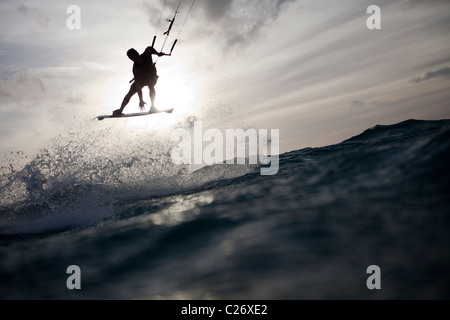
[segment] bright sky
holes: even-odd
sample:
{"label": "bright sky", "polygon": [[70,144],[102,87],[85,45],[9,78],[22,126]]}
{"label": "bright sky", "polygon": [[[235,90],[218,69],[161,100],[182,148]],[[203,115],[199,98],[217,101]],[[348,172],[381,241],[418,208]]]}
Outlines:
{"label": "bright sky", "polygon": [[[390,124],[409,119],[441,119],[450,117],[450,1],[442,0],[197,0],[172,57],[163,57],[158,62],[157,106],[176,107],[176,117],[194,117],[205,122],[204,127],[221,129],[250,128],[280,129],[280,152],[337,143],[377,124]],[[158,0],[98,1],[77,0],[19,1],[2,0],[0,6],[0,153],[41,148],[58,135],[86,125],[105,125],[91,120],[97,115],[110,113],[119,106],[129,87],[132,63],[125,54],[128,49],[134,48],[140,52],[150,45],[160,17],[163,1]],[[182,0],[181,8],[165,51],[169,50],[186,16],[192,0]],[[370,15],[365,12],[371,4],[381,7],[381,30],[369,30],[365,24]],[[168,24],[164,19],[171,18],[178,0],[168,1],[158,33],[157,50],[161,47]],[[81,30],[68,30],[66,23],[68,17],[67,8],[74,4],[80,7]],[[137,112],[138,101],[135,97],[124,111]],[[144,96],[149,103],[148,93],[144,89]]]}

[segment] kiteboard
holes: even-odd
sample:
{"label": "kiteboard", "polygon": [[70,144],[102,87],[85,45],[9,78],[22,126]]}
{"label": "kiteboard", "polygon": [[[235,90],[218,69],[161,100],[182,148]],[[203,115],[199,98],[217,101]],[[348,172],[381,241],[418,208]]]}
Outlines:
{"label": "kiteboard", "polygon": [[98,120],[101,121],[105,119],[118,118],[124,118],[135,117],[144,116],[161,113],[172,113],[174,109],[175,108],[169,108],[171,109],[159,110],[153,109],[149,112],[144,112],[134,113],[124,114],[116,116],[112,115],[102,115],[97,117]]}

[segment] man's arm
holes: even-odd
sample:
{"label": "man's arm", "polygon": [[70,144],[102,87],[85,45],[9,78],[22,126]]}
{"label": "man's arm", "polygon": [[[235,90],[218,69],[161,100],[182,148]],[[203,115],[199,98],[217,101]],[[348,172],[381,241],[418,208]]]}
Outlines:
{"label": "man's arm", "polygon": [[150,47],[147,47],[144,53],[149,54],[147,55],[151,55],[153,54],[159,56],[159,57],[167,55],[168,54],[162,53],[164,52],[159,52],[152,47],[148,46]]}
{"label": "man's arm", "polygon": [[137,91],[139,98],[139,102],[140,100],[139,106],[141,110],[144,110],[146,103],[143,99],[142,92],[142,90],[139,86],[139,89]]}
{"label": "man's arm", "polygon": [[142,111],[145,107],[145,103],[146,104],[144,100],[143,99],[142,90],[141,77],[140,78],[138,74],[136,79],[136,74],[135,76],[135,81],[134,85],[136,86],[136,91],[139,97],[139,106]]}

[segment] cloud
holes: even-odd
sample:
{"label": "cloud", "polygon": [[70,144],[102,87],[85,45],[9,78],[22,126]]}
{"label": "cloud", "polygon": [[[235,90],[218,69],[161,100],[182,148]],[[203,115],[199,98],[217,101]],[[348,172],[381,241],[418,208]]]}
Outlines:
{"label": "cloud", "polygon": [[223,39],[223,42],[226,47],[232,47],[242,45],[246,45],[259,39],[262,33],[262,29],[267,26],[276,21],[284,5],[295,0],[280,0],[264,1],[235,0],[227,2],[226,6],[223,4],[219,6],[208,2],[207,17],[213,21],[216,21],[216,17],[221,14],[222,18],[215,33],[219,35],[218,39]]}
{"label": "cloud", "polygon": [[450,67],[444,67],[435,71],[430,71],[421,76],[415,77],[411,80],[411,82],[416,83],[420,83],[420,82],[438,78],[450,79]]}
{"label": "cloud", "polygon": [[207,1],[204,1],[200,2],[200,4],[208,17],[213,20],[220,19],[227,15],[230,11],[232,7],[233,1],[234,0],[211,0]]}
{"label": "cloud", "polygon": [[26,16],[31,16],[36,23],[42,27],[47,27],[51,19],[39,9],[37,8],[31,8],[26,6],[22,4],[21,4],[16,7],[19,12]]}
{"label": "cloud", "polygon": [[0,96],[3,101],[13,101],[19,103],[21,103],[31,99],[36,99],[42,97],[47,91],[48,87],[42,78],[30,72],[22,72],[24,73],[17,74],[5,81],[0,79]]}
{"label": "cloud", "polygon": [[358,99],[356,100],[351,101],[351,108],[380,108],[389,107],[391,104],[391,102],[387,101],[367,101]]}
{"label": "cloud", "polygon": [[[13,150],[18,146],[20,140],[25,144],[31,143],[44,136],[45,128],[51,127],[49,121],[48,111],[46,107],[42,107],[41,103],[48,100],[48,95],[52,92],[51,88],[46,81],[37,75],[31,72],[23,72],[12,76],[5,80],[0,79],[0,119],[2,120],[0,128],[0,135],[2,138],[0,142],[0,149],[2,154],[6,150]],[[45,106],[50,105],[46,103]]]}
{"label": "cloud", "polygon": [[448,1],[446,0],[406,0],[403,5],[406,6],[412,7],[415,6],[419,6],[435,4],[447,4]]}
{"label": "cloud", "polygon": [[351,107],[354,108],[362,108],[366,106],[366,102],[361,100],[353,100],[351,103]]}
{"label": "cloud", "polygon": [[159,8],[152,3],[151,3],[146,2],[141,4],[142,6],[146,11],[149,18],[148,19],[148,23],[149,21],[150,25],[155,27],[158,25],[158,21],[156,21],[157,17],[159,18],[159,17],[161,13],[160,10],[163,8]]}
{"label": "cloud", "polygon": [[[243,0],[197,0],[193,9],[192,13],[199,24],[196,33],[197,37],[220,39],[219,40],[223,47],[233,47],[239,45],[245,45],[258,39],[262,34],[261,30],[275,21],[286,4],[294,2],[297,0],[267,0],[263,1]],[[151,24],[156,26],[158,22],[154,20],[160,17],[162,7],[158,9],[152,5],[144,5],[149,16],[149,20]],[[186,1],[181,4],[179,16],[176,18],[182,21],[185,19],[191,3]],[[162,18],[171,18],[171,14],[168,14],[167,6],[173,12],[178,4],[177,0],[167,2]],[[175,30],[178,26],[173,26]],[[181,22],[178,27],[181,27]]]}

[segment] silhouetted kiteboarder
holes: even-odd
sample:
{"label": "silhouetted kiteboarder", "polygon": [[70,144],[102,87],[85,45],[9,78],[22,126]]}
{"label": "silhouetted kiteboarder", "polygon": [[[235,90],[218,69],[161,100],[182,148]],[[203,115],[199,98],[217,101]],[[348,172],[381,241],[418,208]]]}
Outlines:
{"label": "silhouetted kiteboarder", "polygon": [[144,110],[146,102],[143,100],[142,89],[147,86],[150,91],[151,106],[150,110],[155,107],[155,99],[156,95],[155,86],[158,79],[157,70],[152,58],[152,55],[156,55],[160,57],[168,54],[156,51],[152,46],[148,46],[141,55],[133,48],[127,51],[127,56],[134,62],[133,67],[133,71],[134,79],[129,91],[124,98],[120,108],[114,111],[112,115],[117,116],[122,115],[124,109],[134,94],[138,93],[139,97],[139,106],[141,110]]}
{"label": "silhouetted kiteboarder", "polygon": [[[139,116],[143,114],[134,114],[124,115],[123,111],[134,94],[138,93],[139,99],[139,106],[142,112],[145,108],[146,103],[143,99],[142,94],[142,90],[144,87],[148,87],[150,91],[151,106],[148,114],[159,112],[172,112],[173,108],[161,111],[156,110],[155,103],[156,93],[155,86],[158,80],[156,65],[158,58],[154,63],[153,60],[152,55],[163,56],[171,56],[174,48],[190,14],[196,0],[193,0],[188,13],[176,39],[175,40],[172,46],[169,54],[162,53],[176,19],[182,1],[180,0],[174,14],[173,19],[166,19],[166,21],[170,23],[168,29],[164,34],[165,38],[162,48],[160,52],[154,49],[156,39],[156,35],[158,31],[159,23],[151,46],[147,47],[141,55],[133,48],[127,51],[127,56],[134,62],[133,67],[133,71],[134,79],[129,82],[133,82],[128,92],[124,98],[120,108],[114,111],[113,112],[112,116],[102,116],[96,117],[100,120],[113,117],[134,116]],[[161,14],[162,16],[167,0],[165,0]]]}

